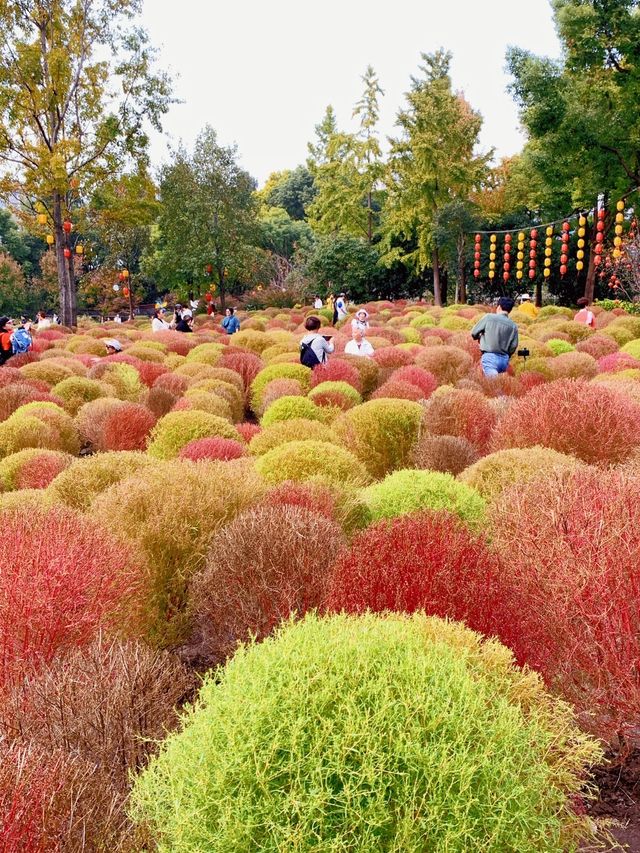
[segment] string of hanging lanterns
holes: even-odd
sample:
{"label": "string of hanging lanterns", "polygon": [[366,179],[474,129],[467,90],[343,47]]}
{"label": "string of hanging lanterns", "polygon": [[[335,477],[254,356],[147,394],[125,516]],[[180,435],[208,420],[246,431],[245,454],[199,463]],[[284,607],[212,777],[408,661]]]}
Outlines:
{"label": "string of hanging lanterns", "polygon": [[[544,279],[549,279],[552,273],[553,257],[553,247],[557,239],[554,226],[560,225],[560,254],[559,273],[562,278],[569,272],[571,230],[571,220],[577,217],[575,261],[575,271],[579,273],[585,268],[586,239],[588,220],[584,212],[573,216],[547,223],[531,229],[529,236],[529,254],[528,275],[531,280],[536,278],[538,270],[538,228],[544,228],[545,232],[542,271]],[[503,246],[502,278],[505,284],[509,281],[512,268],[513,230],[508,229],[492,231],[476,231],[474,241],[474,279],[482,278],[482,250],[483,236],[489,234],[489,248],[488,279],[495,279],[497,268],[497,247],[498,235],[504,235]],[[593,260],[596,267],[602,265],[604,246],[606,212],[603,207],[593,211],[595,220],[595,240],[593,248]],[[623,236],[625,228],[625,202],[622,198],[616,204],[612,257],[617,260],[622,256]],[[519,231],[517,235],[516,278],[519,282],[524,277],[525,259],[525,232]]]}

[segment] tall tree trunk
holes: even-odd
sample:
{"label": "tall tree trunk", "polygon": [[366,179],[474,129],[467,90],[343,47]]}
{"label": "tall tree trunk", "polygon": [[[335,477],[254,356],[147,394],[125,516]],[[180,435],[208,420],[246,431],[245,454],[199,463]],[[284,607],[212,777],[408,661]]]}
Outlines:
{"label": "tall tree trunk", "polygon": [[434,248],[432,254],[433,276],[434,298],[434,304],[439,307],[442,307],[442,299],[440,279],[440,274],[438,254],[437,248]]}
{"label": "tall tree trunk", "polygon": [[542,307],[542,281],[539,277],[535,287],[535,305],[538,309]]}
{"label": "tall tree trunk", "polygon": [[597,228],[597,215],[598,205],[597,200],[594,209],[595,212],[593,225],[589,242],[589,259],[585,284],[584,297],[592,302],[595,294],[596,271],[595,258],[595,251]]}
{"label": "tall tree trunk", "polygon": [[370,189],[367,196],[368,220],[367,229],[368,241],[370,245],[372,242],[373,225],[372,200],[372,194]]}
{"label": "tall tree trunk", "polygon": [[466,274],[464,253],[465,247],[464,234],[458,241],[458,253],[457,258],[458,264],[456,290],[456,303],[461,304],[466,304],[467,300],[466,285]]}
{"label": "tall tree trunk", "polygon": [[69,268],[64,255],[64,250],[67,244],[66,236],[63,227],[62,197],[58,191],[54,191],[52,202],[56,260],[58,275],[60,298],[60,315],[63,325],[71,327],[75,325],[77,318],[76,314],[75,281],[69,274]]}
{"label": "tall tree trunk", "polygon": [[217,265],[218,278],[219,284],[221,310],[223,314],[226,307],[226,287],[224,270],[224,266],[220,265]]}

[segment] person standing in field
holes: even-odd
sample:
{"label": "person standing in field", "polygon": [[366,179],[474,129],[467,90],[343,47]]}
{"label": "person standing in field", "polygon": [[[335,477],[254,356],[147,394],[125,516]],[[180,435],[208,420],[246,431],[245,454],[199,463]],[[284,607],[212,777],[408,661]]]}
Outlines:
{"label": "person standing in field", "polygon": [[234,312],[234,308],[226,308],[225,312],[225,316],[222,321],[221,325],[228,335],[232,335],[240,330],[240,322]]}
{"label": "person standing in field", "polygon": [[485,376],[494,376],[503,373],[507,370],[510,358],[518,348],[518,327],[508,316],[514,306],[514,300],[508,297],[501,297],[495,314],[487,313],[477,322],[471,331],[471,337],[480,343],[482,369]]}
{"label": "person standing in field", "polygon": [[590,303],[589,299],[585,297],[582,297],[576,301],[580,309],[574,317],[574,321],[589,327],[595,329],[595,315],[589,308]]}
{"label": "person standing in field", "polygon": [[333,353],[335,348],[330,335],[324,336],[317,332],[321,327],[321,319],[315,316],[309,316],[305,322],[305,327],[308,333],[302,339],[300,343],[300,363],[312,369],[321,364],[326,363],[329,354]]}

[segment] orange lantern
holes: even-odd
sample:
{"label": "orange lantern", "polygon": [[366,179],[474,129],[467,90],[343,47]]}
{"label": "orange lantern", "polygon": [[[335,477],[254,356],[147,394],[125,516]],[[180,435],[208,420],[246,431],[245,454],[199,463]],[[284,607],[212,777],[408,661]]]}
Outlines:
{"label": "orange lantern", "polygon": [[66,219],[65,219],[62,226],[65,233],[69,234],[71,232],[72,228],[72,224],[70,220]]}
{"label": "orange lantern", "polygon": [[64,257],[68,259],[71,258],[72,253],[70,248],[66,247],[65,247],[63,251],[64,251]]}

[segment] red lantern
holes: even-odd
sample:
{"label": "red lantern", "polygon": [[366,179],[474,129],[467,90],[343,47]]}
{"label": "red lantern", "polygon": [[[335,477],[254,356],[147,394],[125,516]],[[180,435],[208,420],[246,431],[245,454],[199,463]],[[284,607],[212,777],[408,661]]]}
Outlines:
{"label": "red lantern", "polygon": [[603,250],[603,246],[601,242],[600,242],[598,243],[597,243],[594,249],[596,255],[598,256],[602,254]]}
{"label": "red lantern", "polygon": [[479,252],[475,252],[474,255],[474,259],[476,260],[480,260],[481,256],[481,253]]}
{"label": "red lantern", "polygon": [[530,252],[530,258],[534,260],[535,260],[536,256],[536,252],[535,249],[531,249]]}
{"label": "red lantern", "polygon": [[530,269],[529,272],[529,278],[534,280],[536,273],[535,269]]}
{"label": "red lantern", "polygon": [[72,222],[67,219],[65,219],[62,226],[65,233],[69,234],[71,232],[72,228]]}
{"label": "red lantern", "polygon": [[529,263],[529,267],[531,270],[535,270],[536,266],[536,261],[534,260],[530,260]]}
{"label": "red lantern", "polygon": [[567,272],[567,268],[566,264],[561,264],[560,268],[560,272],[561,276],[564,276]]}
{"label": "red lantern", "polygon": [[507,275],[507,277],[510,270],[510,263],[507,261],[505,261],[504,266],[504,271]]}
{"label": "red lantern", "polygon": [[596,243],[598,244],[602,244],[604,239],[604,235],[601,231],[596,234]]}
{"label": "red lantern", "polygon": [[511,243],[512,237],[512,235],[510,234],[506,234],[505,237],[505,242],[507,243]]}
{"label": "red lantern", "polygon": [[537,248],[537,242],[535,239],[531,239],[533,240],[530,240],[530,248],[534,249]]}
{"label": "red lantern", "polygon": [[[599,266],[602,260],[602,257],[599,255],[595,255],[594,258],[594,264],[595,266]],[[604,273],[600,274],[603,275],[604,275]]]}
{"label": "red lantern", "polygon": [[212,294],[209,292],[208,291],[205,295],[205,301],[209,303],[212,302]]}
{"label": "red lantern", "polygon": [[567,232],[570,230],[570,226],[568,221],[564,221],[562,225],[562,230],[563,232]]}
{"label": "red lantern", "polygon": [[509,272],[505,271],[503,274],[503,279],[506,283],[508,281],[509,277]]}
{"label": "red lantern", "polygon": [[474,268],[474,276],[476,279],[480,277],[480,270],[476,268],[475,270]]}
{"label": "red lantern", "polygon": [[538,233],[536,229],[532,229],[530,233],[530,236],[532,240],[536,240],[538,236]]}
{"label": "red lantern", "polygon": [[123,290],[123,295],[126,297],[128,297],[130,292],[128,287],[124,287]]}
{"label": "red lantern", "polygon": [[121,282],[125,280],[125,277],[123,272],[120,272],[118,276],[119,281],[121,281]]}
{"label": "red lantern", "polygon": [[598,212],[597,216],[598,220],[604,220],[605,216],[605,210],[603,209],[599,209]]}
{"label": "red lantern", "polygon": [[213,271],[213,266],[210,264],[208,264],[205,269],[206,273],[210,275]]}
{"label": "red lantern", "polygon": [[568,260],[568,256],[566,254],[562,254],[560,258],[560,263],[564,265],[567,264]]}
{"label": "red lantern", "polygon": [[482,235],[478,233],[476,233],[475,238],[475,242],[476,244],[481,243],[482,237]]}
{"label": "red lantern", "polygon": [[69,258],[70,258],[72,254],[70,249],[66,247],[64,249],[64,257],[68,259]]}

